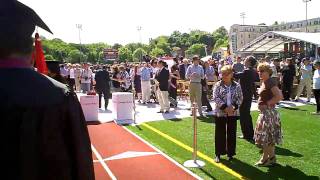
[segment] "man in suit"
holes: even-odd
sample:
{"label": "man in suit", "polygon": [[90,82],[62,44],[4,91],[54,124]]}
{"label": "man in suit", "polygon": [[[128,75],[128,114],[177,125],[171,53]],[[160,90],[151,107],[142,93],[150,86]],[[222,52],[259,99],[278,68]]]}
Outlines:
{"label": "man in suit", "polygon": [[253,141],[254,130],[253,129],[252,118],[250,112],[252,101],[255,79],[255,71],[253,68],[256,64],[257,62],[255,58],[256,57],[250,56],[245,59],[245,69],[243,72],[237,73],[234,74],[234,78],[239,79],[240,81],[241,88],[243,93],[243,99],[242,103],[240,107],[240,120],[241,128],[243,136],[238,137],[241,138],[245,139],[249,141]]}
{"label": "man in suit", "polygon": [[99,97],[99,108],[101,108],[101,103],[102,93],[104,98],[105,104],[105,110],[107,110],[109,98],[110,92],[110,78],[109,73],[106,66],[103,66],[101,70],[100,68],[96,73],[95,77],[96,85],[96,92],[98,93]]}
{"label": "man in suit", "polygon": [[157,65],[158,65],[158,70],[156,73],[155,78],[157,86],[157,93],[158,99],[160,106],[160,111],[157,113],[169,113],[170,108],[169,101],[168,97],[169,97],[168,91],[169,85],[169,78],[170,76],[169,71],[166,67],[165,68],[166,64],[163,60],[160,60]]}
{"label": "man in suit", "polygon": [[180,79],[185,80],[186,78],[186,71],[190,64],[189,63],[187,59],[184,59],[182,64],[179,65],[179,67]]}

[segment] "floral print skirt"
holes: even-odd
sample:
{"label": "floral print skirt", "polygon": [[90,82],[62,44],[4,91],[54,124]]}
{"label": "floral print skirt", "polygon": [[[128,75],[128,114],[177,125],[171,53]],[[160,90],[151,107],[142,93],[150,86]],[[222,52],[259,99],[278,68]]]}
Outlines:
{"label": "floral print skirt", "polygon": [[270,145],[281,144],[282,142],[282,136],[281,125],[280,116],[278,112],[274,109],[268,109],[260,112],[256,124],[254,135],[255,142],[258,147],[262,147]]}

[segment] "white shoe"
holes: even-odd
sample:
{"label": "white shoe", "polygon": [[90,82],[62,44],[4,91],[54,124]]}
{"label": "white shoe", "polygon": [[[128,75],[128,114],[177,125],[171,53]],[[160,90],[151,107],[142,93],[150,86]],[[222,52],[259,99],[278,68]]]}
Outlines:
{"label": "white shoe", "polygon": [[313,115],[320,115],[320,112],[314,112],[310,113]]}

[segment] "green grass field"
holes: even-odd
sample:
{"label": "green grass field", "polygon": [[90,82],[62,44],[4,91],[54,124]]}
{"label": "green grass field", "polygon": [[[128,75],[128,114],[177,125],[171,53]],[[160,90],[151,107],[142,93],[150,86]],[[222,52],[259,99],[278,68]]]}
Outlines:
{"label": "green grass field", "polygon": [[[272,167],[255,167],[254,163],[259,160],[261,155],[258,148],[253,144],[241,139],[237,139],[237,154],[234,160],[230,162],[226,160],[222,160],[223,164],[245,177],[251,179],[320,179],[320,116],[309,115],[314,110],[314,106],[302,106],[304,107],[286,108],[280,109],[282,123],[282,127],[284,138],[283,145],[277,147],[276,149],[278,164]],[[180,147],[156,133],[141,125],[139,126],[128,126],[129,129],[158,148],[181,164],[185,161],[192,158],[192,153]],[[184,119],[179,119],[163,121],[151,122],[147,124],[191,147],[192,147],[192,118],[186,118]],[[213,117],[208,117],[199,120],[198,127],[198,150],[210,157],[214,158],[214,129]],[[237,179],[237,178],[205,160],[206,166],[201,169],[191,168],[189,169],[204,179]],[[253,112],[254,126],[258,113]],[[241,135],[240,125],[238,121],[238,129],[237,134]],[[226,157],[221,158],[226,159]]]}

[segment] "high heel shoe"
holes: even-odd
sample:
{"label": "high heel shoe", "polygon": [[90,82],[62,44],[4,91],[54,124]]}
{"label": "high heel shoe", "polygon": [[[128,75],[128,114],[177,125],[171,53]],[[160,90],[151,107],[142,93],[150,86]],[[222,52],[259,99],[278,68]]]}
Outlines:
{"label": "high heel shoe", "polygon": [[263,161],[261,161],[261,160],[256,163],[255,166],[264,167],[271,165],[271,162],[269,158]]}
{"label": "high heel shoe", "polygon": [[269,158],[271,164],[275,164],[276,162],[276,156],[272,156],[274,157]]}

